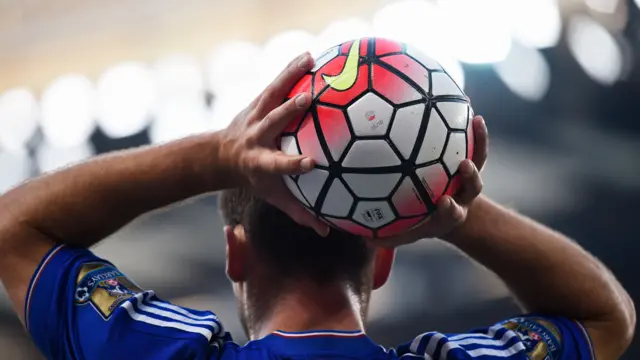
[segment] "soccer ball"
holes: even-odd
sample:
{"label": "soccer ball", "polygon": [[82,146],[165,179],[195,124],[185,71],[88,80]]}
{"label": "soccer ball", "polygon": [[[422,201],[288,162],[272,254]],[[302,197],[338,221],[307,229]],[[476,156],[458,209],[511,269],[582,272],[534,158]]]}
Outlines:
{"label": "soccer ball", "polygon": [[382,38],[363,38],[344,43],[326,51],[316,59],[316,66],[297,83],[288,98],[303,92],[311,93],[313,100],[311,108],[305,115],[289,124],[281,136],[281,151],[293,155],[303,154],[312,157],[316,163],[315,170],[299,176],[284,176],[285,184],[305,207],[336,228],[358,235],[375,238],[395,235],[421,224],[435,209],[435,204],[442,195],[455,193],[458,187],[457,171],[460,163],[472,155],[473,141],[470,120],[473,115],[468,99],[456,83],[437,62],[408,45]]}

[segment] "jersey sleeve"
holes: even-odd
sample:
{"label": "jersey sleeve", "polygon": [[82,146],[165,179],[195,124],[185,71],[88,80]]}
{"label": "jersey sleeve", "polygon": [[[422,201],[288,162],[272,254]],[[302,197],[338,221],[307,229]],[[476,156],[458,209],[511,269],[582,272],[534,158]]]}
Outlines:
{"label": "jersey sleeve", "polygon": [[412,342],[404,344],[397,348],[398,355],[408,359],[414,357],[432,359],[472,359],[549,360],[595,360],[592,344],[587,332],[583,325],[579,322],[559,317],[528,315],[506,320],[489,327],[476,329],[464,334],[444,334],[436,332],[427,332],[415,338]]}
{"label": "jersey sleeve", "polygon": [[227,341],[232,341],[214,313],[207,311],[199,311],[177,306],[159,299],[153,291],[144,291],[111,263],[96,256],[91,251],[56,245],[44,258],[33,276],[26,299],[24,319],[27,329],[40,351],[49,359],[105,359],[109,358],[146,359],[213,359]]}

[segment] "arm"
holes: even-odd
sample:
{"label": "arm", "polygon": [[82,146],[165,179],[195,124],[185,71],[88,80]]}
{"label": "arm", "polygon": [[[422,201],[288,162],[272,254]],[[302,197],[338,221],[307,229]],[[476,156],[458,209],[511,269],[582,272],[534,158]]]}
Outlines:
{"label": "arm", "polygon": [[449,234],[445,239],[494,272],[504,281],[527,311],[548,315],[560,316],[581,321],[589,333],[598,359],[618,359],[632,340],[636,318],[634,306],[628,294],[605,266],[578,245],[562,235],[534,221],[498,205],[481,195],[472,203],[465,223]]}
{"label": "arm", "polygon": [[43,257],[54,244],[66,244],[76,247],[88,248],[142,214],[187,198],[233,186],[249,186],[301,223],[323,230],[327,227],[303,209],[282,184],[281,174],[309,171],[314,163],[304,156],[287,156],[273,148],[275,140],[292,119],[303,114],[310,104],[310,95],[303,95],[282,104],[282,100],[301,76],[314,66],[309,54],[304,54],[291,63],[265,91],[223,131],[191,137],[160,146],[154,146],[102,156],[82,164],[35,179],[12,190],[0,197],[0,277],[9,294],[17,313],[21,315],[30,280]]}

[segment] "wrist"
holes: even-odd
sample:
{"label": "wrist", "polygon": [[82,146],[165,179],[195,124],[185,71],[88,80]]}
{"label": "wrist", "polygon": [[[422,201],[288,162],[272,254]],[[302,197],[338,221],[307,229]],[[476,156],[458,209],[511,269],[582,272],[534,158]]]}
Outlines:
{"label": "wrist", "polygon": [[210,176],[209,186],[212,191],[216,191],[245,185],[246,181],[238,162],[243,149],[238,145],[236,139],[226,130],[222,130],[207,134],[207,141],[209,149],[214,149],[208,159],[208,168]]}

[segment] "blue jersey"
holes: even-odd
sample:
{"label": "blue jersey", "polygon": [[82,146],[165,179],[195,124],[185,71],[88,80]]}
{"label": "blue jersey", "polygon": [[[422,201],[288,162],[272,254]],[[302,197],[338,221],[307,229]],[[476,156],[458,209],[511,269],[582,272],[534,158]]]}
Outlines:
{"label": "blue jersey", "polygon": [[426,359],[433,360],[456,359],[508,359],[561,360],[594,359],[593,352],[587,333],[581,323],[563,318],[530,315],[510,319],[491,326],[477,329],[464,334],[445,334],[437,332],[427,332],[394,349],[386,349],[376,344],[362,332],[319,331],[302,333],[275,332],[261,339],[248,342],[244,346],[234,343],[214,313],[181,307],[159,299],[153,291],[145,291],[122,273],[111,263],[97,257],[88,250],[57,246],[52,249],[42,261],[32,279],[25,304],[25,322],[28,330],[39,349],[49,359],[151,359],[155,360],[178,359],[220,360],[243,359],[249,360],[270,359]]}

